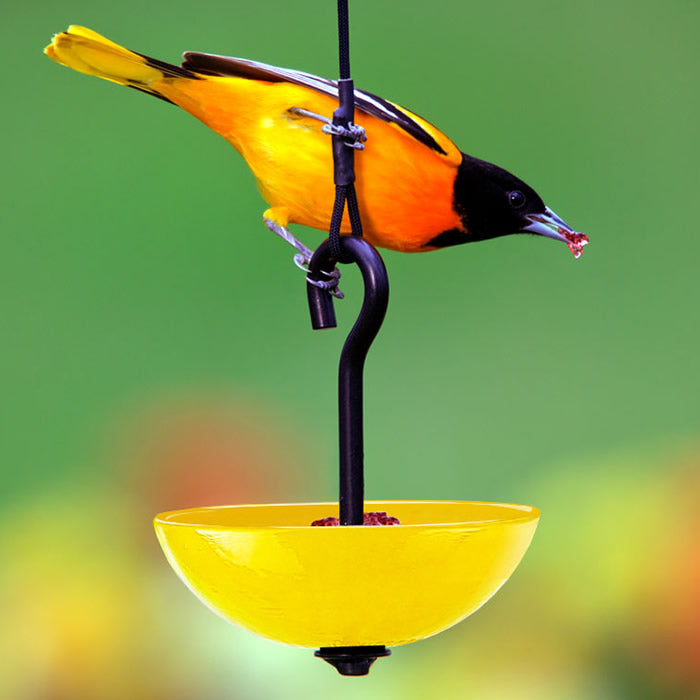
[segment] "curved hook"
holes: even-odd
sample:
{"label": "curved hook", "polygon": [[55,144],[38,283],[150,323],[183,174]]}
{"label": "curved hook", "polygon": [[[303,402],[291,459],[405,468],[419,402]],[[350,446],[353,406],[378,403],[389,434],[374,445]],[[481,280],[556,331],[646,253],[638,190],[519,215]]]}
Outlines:
{"label": "curved hook", "polygon": [[[316,249],[309,265],[309,277],[314,280],[324,279],[323,269],[332,269],[336,262],[348,263],[355,262],[362,273],[365,291],[363,302],[359,315],[344,344],[339,363],[339,419],[340,525],[363,525],[364,501],[363,391],[363,370],[367,353],[383,322],[388,304],[389,288],[387,272],[381,257],[374,247],[365,240],[355,236],[341,236],[340,241],[341,254],[338,260],[331,257],[331,248],[328,239]],[[336,327],[336,322],[332,297],[324,290],[307,283],[307,293],[313,329]]]}

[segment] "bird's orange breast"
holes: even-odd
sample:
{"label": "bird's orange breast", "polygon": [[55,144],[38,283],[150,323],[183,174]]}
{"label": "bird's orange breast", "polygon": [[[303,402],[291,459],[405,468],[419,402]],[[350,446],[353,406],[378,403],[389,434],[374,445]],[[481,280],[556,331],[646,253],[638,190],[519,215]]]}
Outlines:
{"label": "bird's orange breast", "polygon": [[[201,80],[167,78],[157,85],[158,92],[191,113],[229,141],[243,156],[256,177],[263,195],[270,205],[288,209],[289,221],[328,231],[334,198],[333,167],[330,137],[321,131],[322,122],[309,117],[302,117],[289,111],[293,106],[331,118],[338,101],[308,88],[284,82],[272,83],[241,78],[204,76]],[[367,136],[366,148],[355,155],[356,185],[365,236],[375,245],[408,252],[421,250],[429,240],[443,231],[463,227],[453,207],[453,189],[461,154],[454,144],[430,124],[407,112],[431,133],[446,153],[442,154],[417,141],[398,126],[358,111],[354,120],[365,129]],[[346,217],[342,231],[347,234],[351,228]]]}

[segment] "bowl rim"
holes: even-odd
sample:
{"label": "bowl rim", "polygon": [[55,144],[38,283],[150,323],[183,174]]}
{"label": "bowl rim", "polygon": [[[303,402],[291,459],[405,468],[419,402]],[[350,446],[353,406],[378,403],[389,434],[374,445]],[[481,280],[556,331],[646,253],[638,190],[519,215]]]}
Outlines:
{"label": "bowl rim", "polygon": [[276,524],[262,525],[222,525],[198,522],[178,522],[177,517],[185,513],[190,513],[198,511],[250,509],[272,507],[319,506],[338,507],[338,501],[241,504],[206,506],[199,506],[160,512],[154,518],[154,526],[174,526],[223,531],[230,530],[240,531],[311,530],[322,532],[331,531],[363,530],[374,531],[399,531],[408,528],[463,528],[471,526],[478,528],[499,524],[522,523],[539,520],[541,514],[538,508],[530,505],[483,501],[466,501],[449,499],[427,500],[418,499],[390,500],[373,500],[365,500],[365,506],[382,505],[422,504],[439,505],[474,505],[499,506],[521,512],[511,517],[480,520],[472,520],[410,524],[391,527],[367,527],[363,525],[336,527],[320,527],[308,525],[280,525]]}

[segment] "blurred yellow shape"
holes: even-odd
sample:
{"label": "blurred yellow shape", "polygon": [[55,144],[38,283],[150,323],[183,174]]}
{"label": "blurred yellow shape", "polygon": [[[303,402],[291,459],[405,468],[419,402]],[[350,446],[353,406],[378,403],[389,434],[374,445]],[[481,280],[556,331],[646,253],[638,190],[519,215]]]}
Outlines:
{"label": "blurred yellow shape", "polygon": [[372,645],[394,646],[417,641],[449,628],[482,606],[509,578],[529,546],[539,519],[539,510],[529,506],[489,503],[446,501],[366,502],[366,511],[384,511],[401,519],[401,526],[310,527],[311,521],[337,514],[337,503],[293,504],[204,507],[163,513],[154,518],[156,533],[170,564],[195,595],[220,616],[260,635],[289,644],[306,647]]}

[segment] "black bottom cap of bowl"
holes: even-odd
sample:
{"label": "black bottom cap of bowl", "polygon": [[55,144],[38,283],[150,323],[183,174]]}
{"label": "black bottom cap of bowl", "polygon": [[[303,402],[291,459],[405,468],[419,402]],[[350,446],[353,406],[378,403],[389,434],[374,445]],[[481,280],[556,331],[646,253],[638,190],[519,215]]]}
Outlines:
{"label": "black bottom cap of bowl", "polygon": [[368,674],[371,666],[380,657],[389,656],[392,652],[383,645],[373,646],[331,647],[323,647],[315,652],[315,656],[321,658],[336,668],[341,675],[348,676],[363,676]]}

